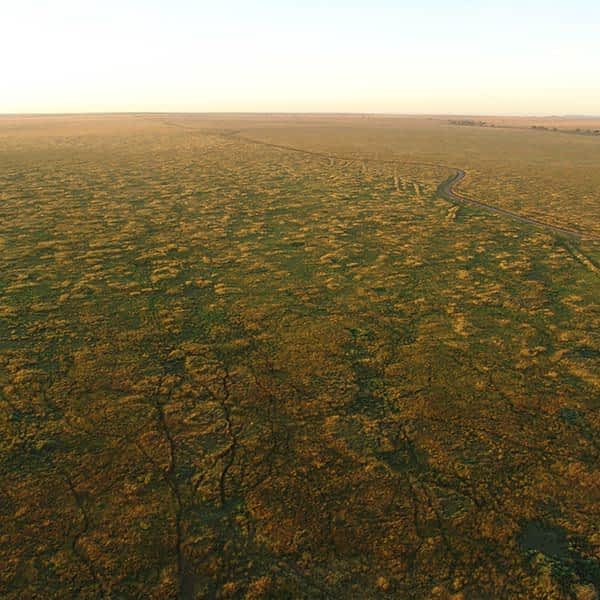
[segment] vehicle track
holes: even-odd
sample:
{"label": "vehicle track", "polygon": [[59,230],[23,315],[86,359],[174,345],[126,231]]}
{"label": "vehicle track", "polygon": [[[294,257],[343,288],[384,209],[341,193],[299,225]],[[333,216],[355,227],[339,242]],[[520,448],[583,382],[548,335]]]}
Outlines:
{"label": "vehicle track", "polygon": [[238,130],[214,132],[169,122],[163,124],[204,134],[215,135],[225,139],[234,139],[251,144],[332,160],[393,165],[403,164],[444,168],[455,173],[438,186],[437,192],[439,196],[449,201],[478,207],[488,212],[543,229],[559,235],[582,240],[600,241],[600,236],[551,223],[532,217],[517,213],[510,210],[486,203],[462,193],[455,191],[455,187],[468,175],[463,169],[442,163],[388,159],[381,159],[369,157],[346,156],[337,154],[305,149],[287,145],[274,143],[245,136]]}
{"label": "vehicle track", "polygon": [[540,220],[533,217],[529,217],[500,207],[488,204],[454,190],[454,186],[458,185],[466,176],[466,172],[462,169],[454,168],[455,174],[438,186],[438,194],[448,200],[476,206],[499,215],[508,217],[514,220],[540,227],[558,234],[581,239],[585,238],[596,240],[600,239],[596,236]]}
{"label": "vehicle track", "polygon": [[466,176],[466,172],[462,169],[441,163],[387,159],[380,159],[368,157],[354,157],[309,150],[286,145],[271,143],[240,135],[239,132],[223,133],[222,137],[239,140],[263,146],[330,159],[381,164],[405,164],[443,168],[456,172],[452,176],[438,186],[438,194],[445,199],[454,202],[476,206],[492,213],[510,218],[517,221],[539,227],[560,235],[581,239],[600,240],[598,236],[550,223],[496,206],[488,204],[454,190],[455,186],[459,184]]}

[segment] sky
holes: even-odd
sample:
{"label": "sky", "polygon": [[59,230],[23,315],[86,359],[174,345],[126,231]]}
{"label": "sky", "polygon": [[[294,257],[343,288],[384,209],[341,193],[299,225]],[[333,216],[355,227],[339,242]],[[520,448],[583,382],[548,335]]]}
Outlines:
{"label": "sky", "polygon": [[451,114],[600,115],[600,0],[360,0],[244,0],[0,0],[0,113],[132,112],[341,112],[420,114]]}

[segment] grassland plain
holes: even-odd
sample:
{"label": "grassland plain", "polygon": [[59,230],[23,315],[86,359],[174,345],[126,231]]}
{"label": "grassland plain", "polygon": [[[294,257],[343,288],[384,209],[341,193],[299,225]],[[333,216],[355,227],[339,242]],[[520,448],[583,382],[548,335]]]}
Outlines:
{"label": "grassland plain", "polygon": [[[600,139],[545,131],[459,127],[440,120],[381,117],[122,115],[118,116],[0,118],[0,557],[0,589],[4,598],[288,598],[591,599],[600,587],[600,320],[599,291]],[[581,231],[583,238],[567,237],[440,198],[436,191],[449,169],[413,162],[452,164],[469,172],[461,190],[485,201]],[[326,156],[267,146],[264,142],[303,148]]]}

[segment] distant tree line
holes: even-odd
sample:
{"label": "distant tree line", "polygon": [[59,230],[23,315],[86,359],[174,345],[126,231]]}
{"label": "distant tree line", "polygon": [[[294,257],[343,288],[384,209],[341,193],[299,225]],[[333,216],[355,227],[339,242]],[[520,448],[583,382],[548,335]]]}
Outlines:
{"label": "distant tree line", "polygon": [[471,126],[488,127],[488,126],[495,127],[492,123],[491,125],[484,121],[477,121],[469,119],[463,119],[461,120],[449,120],[450,124],[454,125],[463,126]]}
{"label": "distant tree line", "polygon": [[560,130],[556,127],[549,128],[549,127],[538,125],[532,125],[531,128],[536,130],[551,131],[561,131],[564,133],[569,133],[581,135],[587,135],[600,136],[600,129],[585,129],[579,128],[567,130]]}

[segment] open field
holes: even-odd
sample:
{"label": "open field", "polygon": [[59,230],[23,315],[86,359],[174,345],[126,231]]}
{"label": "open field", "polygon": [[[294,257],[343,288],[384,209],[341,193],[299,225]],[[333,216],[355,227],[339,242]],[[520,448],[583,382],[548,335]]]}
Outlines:
{"label": "open field", "polygon": [[[460,600],[498,598],[593,600],[600,578],[600,138],[525,128],[455,126],[440,118],[332,116],[157,115],[0,117],[0,543],[2,598],[423,598]],[[441,197],[438,187],[453,174],[451,167],[467,172],[457,191],[508,211],[568,229],[573,236]]]}

